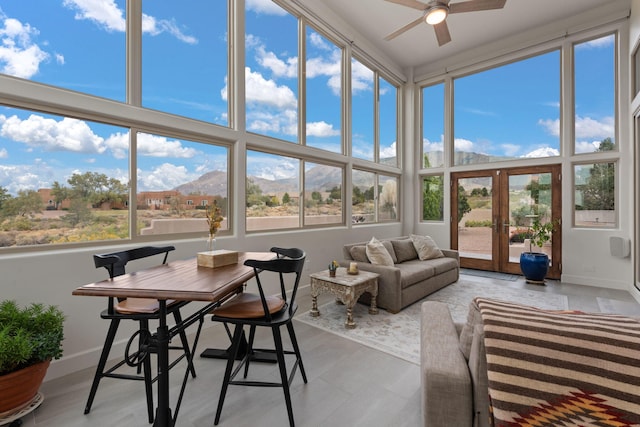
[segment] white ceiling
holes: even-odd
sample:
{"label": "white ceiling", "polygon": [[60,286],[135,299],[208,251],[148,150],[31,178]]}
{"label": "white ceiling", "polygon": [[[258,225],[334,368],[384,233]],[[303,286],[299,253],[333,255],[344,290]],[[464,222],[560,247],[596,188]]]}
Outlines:
{"label": "white ceiling", "polygon": [[[475,49],[492,42],[538,28],[554,21],[567,19],[593,8],[608,5],[620,4],[620,0],[507,0],[504,9],[453,14],[446,19],[453,40],[439,48],[432,26],[422,23],[390,41],[383,40],[386,36],[422,15],[421,11],[382,0],[301,0],[310,8],[322,16],[322,4],[346,23],[353,30],[390,59],[402,69],[418,67],[441,60],[459,53]],[[451,0],[452,4],[461,0]],[[331,22],[324,11],[325,18]]]}

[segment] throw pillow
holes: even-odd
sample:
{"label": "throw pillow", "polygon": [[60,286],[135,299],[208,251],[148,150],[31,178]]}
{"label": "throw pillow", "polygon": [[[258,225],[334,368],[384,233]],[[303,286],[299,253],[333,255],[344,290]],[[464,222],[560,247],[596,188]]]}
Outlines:
{"label": "throw pillow", "polygon": [[383,265],[390,266],[394,266],[393,261],[389,253],[382,243],[374,237],[370,241],[366,246],[366,254],[369,260],[373,264]]}
{"label": "throw pillow", "polygon": [[411,234],[410,238],[414,245],[416,251],[420,260],[427,260],[431,259],[444,257],[444,255],[430,236],[423,236]]}
{"label": "throw pillow", "polygon": [[385,240],[386,241],[381,241],[383,245],[387,250],[394,264],[398,263],[398,261],[391,241]]}
{"label": "throw pillow", "polygon": [[418,256],[412,241],[409,239],[404,239],[402,240],[392,240],[391,242],[395,253],[397,258],[397,262],[400,263],[411,260],[414,260],[418,258]]}
{"label": "throw pillow", "polygon": [[356,246],[352,246],[349,251],[350,254],[353,260],[360,262],[364,262],[368,263],[370,261],[369,260],[366,253],[366,249],[365,245],[358,245]]}

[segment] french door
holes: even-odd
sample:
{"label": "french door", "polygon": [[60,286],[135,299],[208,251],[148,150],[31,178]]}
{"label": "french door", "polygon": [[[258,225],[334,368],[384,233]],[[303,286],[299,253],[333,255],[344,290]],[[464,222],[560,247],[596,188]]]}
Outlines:
{"label": "french door", "polygon": [[542,222],[556,221],[557,225],[550,243],[543,246],[541,250],[550,256],[550,269],[547,277],[559,279],[561,272],[561,165],[539,166],[451,173],[451,246],[459,251],[461,267],[517,274],[521,274],[519,263],[520,253],[530,250],[527,232],[532,221],[537,217]]}

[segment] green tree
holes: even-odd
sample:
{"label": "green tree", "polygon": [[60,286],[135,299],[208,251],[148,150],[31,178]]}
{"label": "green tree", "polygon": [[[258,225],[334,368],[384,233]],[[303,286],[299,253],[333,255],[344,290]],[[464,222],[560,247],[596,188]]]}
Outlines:
{"label": "green tree", "polygon": [[458,201],[457,205],[458,221],[460,221],[466,213],[470,212],[471,210],[466,194],[466,192],[463,186],[459,185],[458,188]]}
{"label": "green tree", "polygon": [[317,191],[313,191],[311,194],[311,199],[317,202],[318,203],[322,203],[322,197],[321,193]]}
{"label": "green tree", "polygon": [[58,181],[54,181],[51,192],[57,209],[62,202],[70,197],[68,188],[62,185]]}
{"label": "green tree", "polygon": [[443,180],[442,176],[427,176],[423,178],[423,220],[439,221],[443,220],[443,205],[444,197]]}
{"label": "green tree", "polygon": [[2,211],[4,204],[7,200],[11,199],[11,196],[6,188],[0,186],[0,211]]}
{"label": "green tree", "polygon": [[282,203],[285,205],[288,205],[291,201],[290,195],[286,192],[285,192],[282,199]]}
{"label": "green tree", "polygon": [[247,178],[246,183],[246,206],[249,207],[257,205],[262,205],[263,203],[262,190],[259,185],[254,182],[252,178]]}
{"label": "green tree", "polygon": [[19,190],[17,197],[5,200],[3,204],[3,211],[8,215],[13,216],[32,217],[44,210],[44,203],[39,193],[34,190]]}
{"label": "green tree", "polygon": [[[583,199],[582,209],[587,210],[615,210],[615,164],[612,162],[605,163],[595,163],[585,184],[582,189]],[[608,151],[613,150],[615,146],[610,138],[606,138],[600,144],[598,151]]]}
{"label": "green tree", "polygon": [[335,186],[330,190],[330,194],[329,197],[334,200],[340,200],[341,198],[341,187],[339,186]]}
{"label": "green tree", "polygon": [[107,175],[93,172],[87,172],[83,174],[75,174],[67,181],[71,186],[70,197],[87,201],[94,207],[99,207],[104,203],[124,203],[127,199],[128,187],[115,178],[109,178]]}

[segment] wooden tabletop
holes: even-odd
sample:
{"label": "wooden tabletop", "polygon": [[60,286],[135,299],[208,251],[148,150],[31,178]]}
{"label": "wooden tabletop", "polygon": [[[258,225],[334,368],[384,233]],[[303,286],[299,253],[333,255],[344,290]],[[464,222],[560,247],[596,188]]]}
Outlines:
{"label": "wooden tabletop", "polygon": [[254,276],[253,268],[244,265],[245,259],[271,260],[277,255],[272,252],[239,252],[238,257],[238,263],[218,268],[198,267],[196,258],[175,261],[162,265],[82,286],[73,291],[72,295],[91,296],[106,296],[124,298],[152,298],[162,300],[168,299],[190,301],[216,301],[225,296]]}

